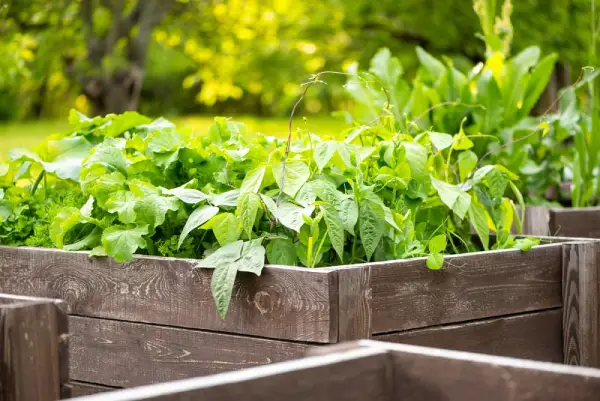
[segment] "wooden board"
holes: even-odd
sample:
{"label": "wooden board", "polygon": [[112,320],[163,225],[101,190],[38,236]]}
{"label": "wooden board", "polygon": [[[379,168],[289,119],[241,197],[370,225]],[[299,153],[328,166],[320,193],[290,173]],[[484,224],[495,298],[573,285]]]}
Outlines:
{"label": "wooden board", "polygon": [[106,318],[235,333],[282,339],[312,342],[337,342],[337,287],[333,287],[331,276],[336,274],[333,270],[286,267],[267,267],[260,278],[251,274],[241,274],[234,289],[234,297],[226,320],[221,320],[216,313],[210,289],[211,270],[193,268],[195,260],[148,257],[141,256],[125,266],[107,258],[91,258],[85,253],[70,253],[53,249],[0,247],[0,292],[65,299],[69,305],[71,314],[90,317]]}
{"label": "wooden board", "polygon": [[489,251],[485,253],[450,256],[446,257],[444,266],[441,270],[433,272],[426,267],[424,258],[402,261],[372,263],[371,268],[372,302],[372,330],[374,334],[391,332],[485,318],[553,308],[562,307],[562,244],[551,244],[536,247],[527,252],[516,250]]}
{"label": "wooden board", "polygon": [[338,309],[339,313],[338,342],[341,342],[360,339],[367,339],[371,337],[371,301],[372,299],[370,281],[370,267],[362,265],[361,266],[340,268],[336,270],[339,288],[339,304]]}
{"label": "wooden board", "polygon": [[70,329],[71,379],[86,382],[117,387],[129,387],[218,373],[289,360],[302,357],[311,346],[305,344],[176,328],[101,319],[71,316],[69,320]]}
{"label": "wooden board", "polygon": [[495,401],[597,401],[600,393],[600,370],[590,369],[507,358],[492,357],[485,355],[422,348],[410,350],[409,346],[396,344],[397,349],[385,344],[384,348],[392,350],[393,354],[394,388],[394,399],[405,401],[432,401],[436,400],[453,401],[478,400]]}
{"label": "wooden board", "polygon": [[554,209],[549,209],[549,222],[550,232],[555,235],[559,235],[565,237],[575,237],[600,238],[600,208],[596,207],[588,208],[576,208]]}
{"label": "wooden board", "polygon": [[188,401],[192,400],[215,401],[233,400],[256,401],[272,400],[277,401],[326,401],[333,400],[356,401],[390,401],[391,373],[389,369],[389,355],[382,351],[358,349],[342,354],[311,358],[236,372],[232,372],[210,377],[193,379],[107,393],[80,399],[82,400],[111,401]]}
{"label": "wooden board", "polygon": [[0,306],[0,400],[15,401],[54,401],[60,398],[61,392],[61,379],[65,379],[60,364],[59,335],[59,322],[57,318],[57,306],[51,301],[38,301],[26,302],[20,300],[12,304],[6,303]]}
{"label": "wooden board", "polygon": [[587,243],[565,244],[563,267],[563,289],[564,311],[563,330],[565,363],[600,368],[600,242],[588,242]]}
{"label": "wooden board", "polygon": [[554,309],[546,311],[537,312],[514,316],[490,319],[473,322],[433,327],[377,336],[373,338],[379,341],[408,344],[464,351],[558,363],[563,363],[562,324],[562,309]]}

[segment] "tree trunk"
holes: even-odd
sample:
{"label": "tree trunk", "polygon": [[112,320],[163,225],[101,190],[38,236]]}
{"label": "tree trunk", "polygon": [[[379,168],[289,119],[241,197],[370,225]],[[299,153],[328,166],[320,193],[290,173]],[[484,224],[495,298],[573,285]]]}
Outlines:
{"label": "tree trunk", "polygon": [[85,93],[93,107],[94,115],[105,115],[111,113],[119,114],[128,111],[136,111],[139,100],[144,76],[144,72],[140,67],[132,66],[127,69],[118,70],[108,77],[91,79],[85,87]]}
{"label": "tree trunk", "polygon": [[559,111],[559,93],[561,89],[570,85],[571,67],[567,64],[557,63],[555,67],[545,90],[532,111],[532,114],[538,116]]}

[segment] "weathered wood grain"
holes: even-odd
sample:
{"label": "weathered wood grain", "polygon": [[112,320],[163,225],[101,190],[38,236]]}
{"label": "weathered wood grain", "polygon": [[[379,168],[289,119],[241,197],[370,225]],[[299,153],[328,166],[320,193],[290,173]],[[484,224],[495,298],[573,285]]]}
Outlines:
{"label": "weathered wood grain", "polygon": [[[523,222],[523,235],[546,236],[552,236],[557,234],[554,229],[550,225],[550,211],[548,207],[527,206],[525,210],[525,218]],[[558,235],[564,236],[562,232]]]}
{"label": "weathered wood grain", "polygon": [[0,401],[54,401],[60,398],[61,392],[61,374],[59,350],[59,323],[57,317],[57,307],[54,302],[50,301],[29,302],[21,300],[11,304],[7,303],[0,306]]}
{"label": "weathered wood grain", "polygon": [[563,297],[564,307],[563,330],[565,363],[570,364],[594,367],[600,367],[600,244],[596,242],[564,244],[563,275]]}
{"label": "weathered wood grain", "polygon": [[381,351],[366,349],[358,349],[346,353],[306,359],[206,377],[118,391],[81,398],[80,401],[140,401],[144,400],[163,401],[190,401],[194,400],[213,401],[233,400],[256,401],[304,401],[308,400],[315,401],[341,400],[348,401],[390,401],[390,356]]}
{"label": "weathered wood grain", "polygon": [[527,252],[516,250],[506,250],[446,257],[444,267],[439,271],[433,272],[426,267],[424,258],[403,261],[371,263],[372,307],[372,330],[374,334],[391,332],[498,316],[561,307],[562,281],[562,244],[550,244],[537,246]]}
{"label": "weathered wood grain", "polygon": [[86,253],[72,253],[49,249],[0,247],[0,292],[64,299],[70,305],[70,314],[218,331],[310,342],[335,342],[338,336],[337,329],[337,301],[330,293],[330,275],[335,273],[329,269],[312,269],[288,267],[266,267],[261,277],[250,274],[241,274],[234,289],[234,296],[226,320],[221,320],[216,313],[210,289],[211,270],[193,270],[194,260],[139,256],[129,264],[121,265],[108,258],[90,258]]}
{"label": "weathered wood grain", "polygon": [[549,209],[549,226],[552,234],[567,237],[575,237],[600,238],[600,207],[590,207],[588,208],[575,208],[553,209]]}
{"label": "weathered wood grain", "polygon": [[465,323],[431,327],[375,336],[375,340],[387,342],[408,344],[502,356],[520,358],[559,363],[563,363],[562,322],[562,309],[555,309],[546,311],[536,312],[513,316],[497,318]]}
{"label": "weathered wood grain", "polygon": [[436,349],[418,347],[396,344],[383,344],[380,349],[387,349],[393,352],[394,381],[394,399],[400,399],[404,401],[432,401],[436,400],[453,401],[475,400],[498,401],[597,401],[600,393],[600,370],[547,363]]}
{"label": "weathered wood grain", "polygon": [[176,328],[109,320],[71,316],[69,320],[70,329],[71,379],[81,381],[117,387],[129,387],[218,373],[294,359],[302,357],[310,346],[306,344]]}
{"label": "weathered wood grain", "polygon": [[338,341],[341,342],[360,339],[367,339],[371,337],[371,297],[370,274],[370,267],[362,265],[361,266],[341,268],[336,270],[338,277],[339,288],[338,295],[339,304],[338,308],[339,318],[338,332],[339,334]]}

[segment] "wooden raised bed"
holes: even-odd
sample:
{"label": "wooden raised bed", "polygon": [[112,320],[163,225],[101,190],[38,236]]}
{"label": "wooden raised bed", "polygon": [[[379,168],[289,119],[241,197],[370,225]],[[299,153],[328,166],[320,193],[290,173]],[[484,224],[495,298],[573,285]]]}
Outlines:
{"label": "wooden raised bed", "polygon": [[526,208],[525,219],[523,227],[523,234],[541,236],[550,236],[557,235],[561,237],[586,238],[600,238],[600,207],[570,208],[558,208],[536,207],[531,206]]}
{"label": "wooden raised bed", "polygon": [[361,341],[327,349],[327,354],[313,357],[201,378],[190,379],[78,398],[77,401],[175,401],[200,400],[291,401],[360,400],[383,401],[457,401],[476,400],[499,401],[596,401],[600,392],[600,370],[476,354],[405,345],[381,343],[372,341]]}
{"label": "wooden raised bed", "polygon": [[600,313],[598,308],[600,241],[556,242],[539,246],[527,252],[508,250],[449,256],[443,270],[433,272],[426,268],[424,258],[319,269],[274,266],[266,267],[261,277],[242,274],[234,289],[234,296],[226,321],[217,317],[210,291],[211,270],[192,270],[196,261],[142,256],[123,266],[109,259],[90,258],[87,254],[45,249],[0,247],[0,292],[60,298],[66,301],[69,308],[71,372],[75,394],[88,393],[101,386],[128,387],[217,373],[298,358],[315,346],[366,338],[589,366],[600,366]]}
{"label": "wooden raised bed", "polygon": [[67,318],[62,301],[0,294],[0,401],[55,401],[60,398],[67,398],[71,395],[68,383],[68,353],[67,338],[68,328]]}

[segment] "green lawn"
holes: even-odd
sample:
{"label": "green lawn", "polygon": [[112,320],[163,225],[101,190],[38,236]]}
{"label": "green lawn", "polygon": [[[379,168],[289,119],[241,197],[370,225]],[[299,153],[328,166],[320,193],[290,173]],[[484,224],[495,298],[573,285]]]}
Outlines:
{"label": "green lawn", "polygon": [[[68,132],[69,126],[65,117],[65,120],[28,122],[18,123],[0,124],[0,160],[6,160],[8,156],[8,150],[17,147],[33,147],[47,136],[56,133]],[[273,135],[283,136],[287,134],[288,126],[288,120],[284,118],[259,118],[251,116],[247,117],[238,117],[234,120],[244,122],[248,127],[250,132],[260,132]],[[335,134],[345,127],[344,123],[330,117],[310,117],[305,120],[301,117],[294,118],[294,128],[301,128],[321,134],[330,135]],[[200,131],[206,131],[214,119],[207,116],[187,116],[172,119],[176,124],[183,127],[188,127]]]}

